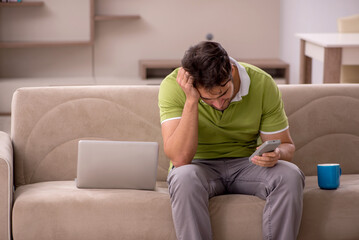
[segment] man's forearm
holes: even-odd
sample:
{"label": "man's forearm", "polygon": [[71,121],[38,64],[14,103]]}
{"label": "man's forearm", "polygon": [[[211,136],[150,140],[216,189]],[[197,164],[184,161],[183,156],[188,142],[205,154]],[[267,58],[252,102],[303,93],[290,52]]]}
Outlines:
{"label": "man's forearm", "polygon": [[290,135],[289,129],[284,130],[286,131],[281,131],[280,133],[272,134],[262,134],[260,135],[263,142],[267,141],[268,140],[273,140],[277,139],[281,140],[282,144],[278,147],[279,151],[279,156],[277,157],[281,160],[285,160],[291,162],[294,156],[295,148],[295,146],[292,139]]}
{"label": "man's forearm", "polygon": [[285,160],[291,162],[294,156],[295,148],[294,144],[288,143],[284,143],[279,146],[280,152],[280,158],[281,160]]}
{"label": "man's forearm", "polygon": [[183,111],[181,119],[179,124],[173,133],[164,144],[166,154],[171,160],[174,166],[177,167],[187,164],[191,163],[192,160],[196,152],[198,143],[198,102],[194,101],[186,101]]}

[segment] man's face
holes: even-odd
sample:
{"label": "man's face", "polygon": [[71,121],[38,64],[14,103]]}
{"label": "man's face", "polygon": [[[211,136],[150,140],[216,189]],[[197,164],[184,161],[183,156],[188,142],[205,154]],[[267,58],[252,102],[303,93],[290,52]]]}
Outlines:
{"label": "man's face", "polygon": [[196,88],[200,94],[201,99],[207,104],[211,106],[217,110],[222,111],[226,109],[229,105],[234,93],[234,87],[232,77],[231,78],[225,81],[219,86],[213,87],[213,88],[209,90],[201,87]]}

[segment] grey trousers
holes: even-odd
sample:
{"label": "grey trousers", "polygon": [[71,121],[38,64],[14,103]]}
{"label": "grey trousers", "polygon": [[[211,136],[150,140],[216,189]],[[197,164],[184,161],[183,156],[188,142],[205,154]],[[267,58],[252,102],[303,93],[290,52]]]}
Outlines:
{"label": "grey trousers", "polygon": [[191,164],[185,165],[171,170],[168,176],[169,191],[172,205],[172,214],[177,238],[180,240],[199,240],[203,239],[207,240],[212,239],[212,233],[208,206],[210,198],[217,195],[228,194],[239,194],[254,195],[266,201],[263,214],[263,239],[284,240],[294,240],[298,235],[302,214],[304,179],[304,175],[296,165],[285,161],[279,161],[273,168],[266,168],[258,166],[249,162],[247,158],[238,158],[234,159],[198,160],[193,160]]}

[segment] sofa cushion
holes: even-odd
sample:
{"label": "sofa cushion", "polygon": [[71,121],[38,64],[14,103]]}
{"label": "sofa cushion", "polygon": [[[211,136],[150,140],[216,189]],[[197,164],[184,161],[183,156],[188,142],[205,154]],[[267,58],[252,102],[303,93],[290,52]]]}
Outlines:
{"label": "sofa cushion", "polygon": [[46,181],[63,181],[76,179],[77,153],[78,140],[83,139],[119,140],[128,141],[151,141],[158,142],[160,146],[157,180],[162,181],[166,179],[170,160],[164,155],[158,104],[157,106],[158,86],[82,86],[80,87],[51,87],[18,89],[14,95],[12,107],[12,126],[11,133],[16,157],[15,166],[15,186]]}
{"label": "sofa cushion", "polygon": [[25,185],[18,188],[15,194],[15,201],[13,211],[13,239],[86,239],[90,240],[107,239],[175,239],[174,229],[171,214],[171,210],[169,196],[166,188],[158,187],[156,191],[147,191],[110,189],[106,190],[90,189],[78,189],[75,185],[75,181],[54,181]]}
{"label": "sofa cushion", "polygon": [[[95,139],[149,141],[159,142],[160,146],[158,172],[157,180],[164,181],[168,174],[169,159],[164,155],[158,106],[157,105],[158,86],[82,86],[80,87],[24,88],[16,91],[13,98],[12,109],[11,137],[14,145],[14,153],[16,157],[14,172],[16,186],[45,181],[56,181],[73,180],[76,176],[77,150],[77,142],[81,139]],[[349,84],[328,84],[326,85],[280,85],[286,112],[288,116],[291,134],[297,149],[293,162],[298,165],[307,176],[316,174],[315,167],[317,163],[340,161],[344,174],[359,174],[359,164],[355,164],[359,155],[359,111],[354,111],[358,108],[359,96],[359,85]]]}
{"label": "sofa cushion", "polygon": [[[94,239],[176,239],[172,218],[170,200],[166,182],[157,182],[156,191],[146,191],[113,189],[109,190],[85,189],[76,188],[74,181],[57,181],[37,183],[21,186],[16,190],[13,214],[13,232],[14,240],[19,239],[85,239],[89,240]],[[210,213],[213,225],[214,239],[261,239],[261,226],[264,201],[254,196],[236,195],[224,195],[215,197],[210,200]]]}
{"label": "sofa cushion", "polygon": [[328,240],[347,239],[358,239],[359,233],[359,229],[357,224],[359,220],[359,174],[357,175],[342,175],[340,181],[340,187],[335,190],[323,190],[318,187],[316,176],[307,177],[304,193],[304,208],[300,231],[298,239],[324,239]]}
{"label": "sofa cushion", "polygon": [[[122,239],[176,239],[171,214],[171,207],[166,182],[157,182],[156,191],[114,190],[78,189],[73,181],[59,181],[57,182],[45,182],[21,186],[16,190],[13,214],[13,235],[15,239],[118,239],[120,235]],[[304,193],[304,208],[300,233],[298,239],[355,239],[359,234],[359,229],[353,222],[359,222],[359,175],[341,175],[341,186],[336,190],[322,190],[318,188],[316,176],[307,177]],[[210,213],[214,238],[219,240],[232,239],[261,239],[262,214],[265,201],[254,196],[240,195],[221,195],[210,199]]]}
{"label": "sofa cushion", "polygon": [[359,110],[359,84],[341,84],[303,85],[279,85],[281,91],[286,113],[288,117],[291,135],[296,146],[296,150],[293,161],[307,176],[312,176],[316,175],[316,165],[320,163],[340,163],[344,174],[359,174],[359,168],[358,160],[359,152]]}

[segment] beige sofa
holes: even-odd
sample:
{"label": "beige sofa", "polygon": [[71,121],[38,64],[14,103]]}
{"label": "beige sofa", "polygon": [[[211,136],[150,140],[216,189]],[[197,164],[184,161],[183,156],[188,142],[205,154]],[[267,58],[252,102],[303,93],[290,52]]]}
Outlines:
{"label": "beige sofa", "polygon": [[[158,86],[83,86],[79,87],[27,88],[17,90],[13,97],[11,137],[4,133],[0,132],[0,239],[9,239],[12,234],[14,240],[65,239],[157,239],[176,239],[171,214],[170,200],[167,191],[166,177],[169,161],[163,153],[159,115],[157,103]],[[331,85],[280,85],[290,125],[290,129],[297,149],[294,161],[307,175],[304,197],[304,209],[299,239],[359,239],[359,85]],[[77,154],[77,144],[80,139],[136,140],[147,141],[156,141],[160,143],[160,155],[156,191],[79,189],[75,186]],[[261,239],[262,210],[265,202],[257,197],[241,195],[224,195],[215,197],[210,200],[210,211],[214,238],[218,240],[233,239]],[[336,190],[320,190],[317,185],[316,163],[339,162],[342,167],[341,187]],[[13,194],[13,182],[17,189]]]}

